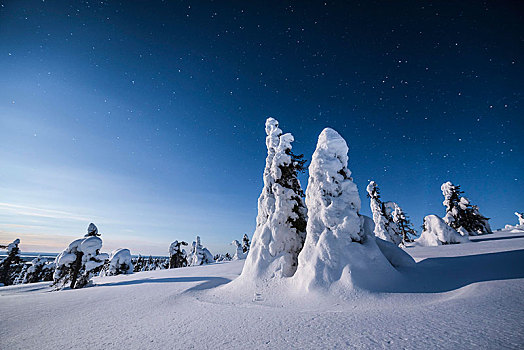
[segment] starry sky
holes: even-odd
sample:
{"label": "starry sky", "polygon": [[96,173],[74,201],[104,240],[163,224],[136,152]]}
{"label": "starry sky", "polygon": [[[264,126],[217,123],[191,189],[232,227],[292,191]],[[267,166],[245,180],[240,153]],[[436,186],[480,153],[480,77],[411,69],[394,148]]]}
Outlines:
{"label": "starry sky", "polygon": [[[404,2],[204,1],[3,1],[0,5],[0,241],[22,238],[21,250],[57,252],[85,232],[90,221],[97,224],[104,240],[104,251],[124,246],[134,253],[165,255],[170,242],[178,238],[191,242],[197,234],[213,253],[233,251],[227,243],[253,233],[266,153],[264,123],[269,115],[279,120],[282,129],[295,135],[294,150],[310,159],[322,128],[333,127],[345,138],[350,148],[349,167],[362,195],[362,214],[371,214],[364,189],[370,179],[379,183],[383,199],[396,201],[411,218],[418,231],[426,214],[444,215],[440,185],[447,180],[461,185],[469,198],[490,221],[494,229],[516,223],[515,210],[524,211],[524,177],[522,95],[523,9],[519,1]],[[307,175],[300,177],[305,188]]]}

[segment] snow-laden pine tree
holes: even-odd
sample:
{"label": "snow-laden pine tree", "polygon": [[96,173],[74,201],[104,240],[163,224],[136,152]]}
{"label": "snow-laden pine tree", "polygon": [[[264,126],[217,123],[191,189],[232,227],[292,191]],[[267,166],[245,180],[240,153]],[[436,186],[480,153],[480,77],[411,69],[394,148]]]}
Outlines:
{"label": "snow-laden pine tree", "polygon": [[0,245],[0,249],[4,249],[8,251],[6,257],[0,260],[0,284],[5,286],[13,284],[14,279],[12,275],[12,265],[19,264],[20,260],[20,251],[18,246],[20,243],[20,239],[15,239],[13,242],[7,245]]}
{"label": "snow-laden pine tree", "polygon": [[398,204],[394,203],[394,209],[391,213],[392,218],[397,227],[400,234],[402,238],[402,243],[404,244],[409,242],[413,242],[413,240],[417,235],[416,231],[415,231],[409,218]]}
{"label": "snow-laden pine tree", "polygon": [[99,237],[98,231],[94,224],[90,224],[85,238],[78,239],[74,241],[60,254],[56,257],[55,262],[56,268],[53,277],[53,286],[57,289],[62,289],[68,286],[72,289],[77,289],[86,286],[94,275],[101,270],[105,262],[109,258],[108,254],[100,253],[102,245],[102,241]]}
{"label": "snow-laden pine tree", "polygon": [[[367,187],[367,192],[370,199],[370,205],[373,216],[373,220],[375,224],[374,234],[378,237],[384,240],[398,245],[402,243],[402,236],[399,230],[397,223],[395,223],[390,210],[388,212],[388,205],[381,200],[378,185],[372,180]],[[392,204],[392,202],[387,202],[387,204]]]}
{"label": "snow-laden pine tree", "polygon": [[16,285],[24,283],[24,278],[30,266],[30,265],[25,263],[21,265],[23,266],[22,267],[19,273],[16,274],[16,278],[14,280],[13,284]]}
{"label": "snow-laden pine tree", "polygon": [[23,283],[34,283],[39,282],[44,280],[43,277],[45,264],[45,260],[39,256],[37,257],[31,261],[31,265],[27,270],[23,280]]}
{"label": "snow-laden pine tree", "polygon": [[188,242],[175,240],[170,246],[169,251],[170,256],[169,263],[169,267],[170,269],[174,268],[178,268],[187,266],[187,255],[185,249],[182,248],[182,246],[187,246]]}
{"label": "snow-laden pine tree", "polygon": [[235,253],[233,257],[233,260],[245,259],[245,254],[244,254],[242,246],[238,240],[233,240],[231,244],[236,247]]}
{"label": "snow-laden pine tree", "polygon": [[461,235],[475,235],[488,233],[492,232],[488,221],[489,219],[480,214],[477,206],[470,204],[469,200],[465,197],[461,196],[463,193],[458,185],[454,185],[449,181],[441,185],[441,189],[445,199],[444,199],[443,204],[446,208],[446,213],[444,220],[447,224],[458,231]]}
{"label": "snow-laden pine tree", "polygon": [[98,233],[98,229],[97,227],[94,223],[90,223],[88,227],[88,232],[85,237],[95,236],[99,237],[101,235]]}
{"label": "snow-laden pine tree", "polygon": [[133,273],[133,266],[131,254],[129,249],[116,249],[110,254],[108,263],[102,272],[102,275],[109,276],[124,274],[128,274]]}
{"label": "snow-laden pine tree", "polygon": [[250,242],[249,238],[247,234],[244,234],[242,241],[242,245],[243,253],[247,255],[248,251],[249,253],[250,246]]}
{"label": "snow-laden pine tree", "polygon": [[[326,128],[321,133],[309,167],[309,178],[306,193],[306,202],[308,209],[307,235],[304,247],[299,256],[299,264],[294,278],[295,284],[300,290],[309,291],[321,288],[344,293],[352,289],[353,285],[359,281],[383,280],[394,274],[394,269],[377,245],[377,240],[373,234],[371,222],[359,214],[361,203],[357,187],[351,177],[351,171],[347,168],[348,158],[348,147],[344,139],[333,129]],[[400,249],[391,243],[390,255],[394,256]]]}
{"label": "snow-laden pine tree", "polygon": [[435,215],[429,215],[424,218],[423,231],[420,237],[414,241],[421,246],[436,246],[448,244],[452,244],[465,243],[469,242],[468,236],[461,236],[456,230],[450,226],[441,218]]}
{"label": "snow-laden pine tree", "polygon": [[199,236],[196,236],[196,241],[193,241],[190,252],[187,257],[187,261],[189,266],[194,266],[208,264],[214,262],[213,256],[208,249],[202,246]]}
{"label": "snow-laden pine tree", "polygon": [[270,279],[274,277],[291,277],[297,269],[298,255],[303,246],[307,221],[307,211],[302,198],[303,192],[297,176],[299,172],[303,171],[305,160],[293,154],[291,144],[294,140],[291,134],[283,134],[276,120],[269,117],[266,121],[266,140],[267,152],[266,163],[263,176],[264,187],[258,201],[258,207],[257,226],[252,241],[248,256],[242,272],[242,278],[254,281]]}

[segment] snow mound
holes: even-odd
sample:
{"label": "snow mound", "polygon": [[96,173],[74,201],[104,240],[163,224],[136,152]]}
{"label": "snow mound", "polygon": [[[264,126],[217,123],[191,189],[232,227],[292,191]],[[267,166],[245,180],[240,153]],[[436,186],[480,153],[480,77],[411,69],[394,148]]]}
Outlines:
{"label": "snow mound", "polygon": [[424,229],[420,237],[414,241],[419,245],[426,246],[436,246],[444,244],[450,244],[465,243],[469,242],[468,236],[463,236],[450,226],[441,218],[435,215],[429,215],[424,218]]}
{"label": "snow mound", "polygon": [[357,187],[350,178],[351,173],[347,167],[348,157],[348,148],[344,139],[334,129],[326,128],[321,132],[309,169],[309,179],[306,194],[306,200],[309,216],[305,246],[299,256],[299,265],[293,281],[298,290],[307,292],[323,290],[328,290],[340,295],[346,294],[359,287],[374,285],[376,281],[396,273],[377,245],[373,232],[374,227],[359,214],[361,203]]}
{"label": "snow mound", "polygon": [[128,274],[133,273],[133,267],[131,254],[129,249],[117,249],[113,251],[109,257],[109,262],[107,267],[105,271],[104,270],[104,275],[109,276],[117,275],[122,274]]}

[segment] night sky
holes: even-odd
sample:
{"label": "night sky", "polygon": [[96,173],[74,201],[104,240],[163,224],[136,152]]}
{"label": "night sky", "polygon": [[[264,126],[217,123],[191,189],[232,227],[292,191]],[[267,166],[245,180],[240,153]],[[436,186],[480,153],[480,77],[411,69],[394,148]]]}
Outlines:
{"label": "night sky", "polygon": [[[191,242],[197,233],[214,254],[233,249],[226,244],[254,230],[266,152],[264,122],[269,115],[279,120],[282,129],[295,135],[294,149],[310,160],[319,134],[324,127],[336,128],[350,146],[349,165],[360,192],[364,214],[371,214],[364,189],[370,179],[380,185],[383,199],[399,202],[419,231],[425,214],[445,215],[440,185],[447,180],[459,185],[495,228],[517,223],[513,211],[524,211],[524,119],[522,112],[523,9],[519,1],[403,2],[351,2],[143,1],[101,2],[0,0],[0,242],[20,237],[22,250],[59,251],[85,231],[92,220],[99,226],[106,250],[125,246],[137,254],[166,254],[170,242],[178,238]],[[305,189],[307,176],[300,178]]]}

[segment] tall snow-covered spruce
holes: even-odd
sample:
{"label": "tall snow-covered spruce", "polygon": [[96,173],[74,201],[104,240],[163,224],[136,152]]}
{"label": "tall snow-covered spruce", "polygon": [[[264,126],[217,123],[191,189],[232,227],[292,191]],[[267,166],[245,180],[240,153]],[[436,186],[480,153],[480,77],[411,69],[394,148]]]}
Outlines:
{"label": "tall snow-covered spruce", "polygon": [[276,120],[272,118],[268,118],[265,125],[266,135],[267,157],[263,177],[264,186],[258,201],[258,208],[257,225],[241,277],[255,281],[266,280],[282,277],[290,277],[295,273],[298,261],[298,255],[304,244],[307,219],[307,212],[303,199],[303,191],[297,177],[298,173],[304,170],[304,161],[301,156],[293,155],[291,143],[295,140],[290,133],[283,134]]}
{"label": "tall snow-covered spruce", "polygon": [[[378,247],[371,228],[364,217],[359,214],[361,203],[357,187],[352,180],[350,171],[347,167],[348,159],[348,147],[344,139],[333,129],[327,128],[321,132],[309,169],[309,178],[306,193],[306,202],[308,210],[307,235],[304,247],[299,256],[299,264],[294,279],[295,284],[301,291],[310,291],[320,289],[337,291],[343,294],[352,290],[355,284],[369,285],[388,276],[395,271]],[[401,250],[393,245],[392,250]]]}
{"label": "tall snow-covered spruce", "polygon": [[477,206],[471,205],[468,199],[462,196],[463,192],[458,185],[454,185],[449,181],[441,185],[441,189],[445,199],[444,199],[443,204],[446,208],[446,216],[442,219],[450,226],[458,231],[461,235],[474,235],[492,233],[490,226],[488,222],[489,219],[480,214]]}
{"label": "tall snow-covered spruce", "polygon": [[[373,216],[373,220],[375,224],[374,232],[377,237],[384,240],[398,245],[402,243],[402,236],[397,224],[390,213],[394,210],[395,204],[392,202],[383,203],[381,199],[378,185],[372,180],[367,187],[367,192],[370,199],[370,205]],[[388,212],[388,203],[390,207]]]}

